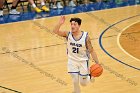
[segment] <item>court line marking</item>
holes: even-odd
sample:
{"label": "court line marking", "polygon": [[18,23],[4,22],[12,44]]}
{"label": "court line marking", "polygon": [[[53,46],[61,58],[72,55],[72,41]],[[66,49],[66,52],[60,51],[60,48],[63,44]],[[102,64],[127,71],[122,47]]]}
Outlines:
{"label": "court line marking", "polygon": [[0,88],[6,89],[17,93],[23,93],[16,90],[11,89],[6,87],[0,86]]}
{"label": "court line marking", "polygon": [[129,28],[129,27],[134,25],[135,24],[139,23],[140,21],[137,21],[129,25],[122,30],[123,31],[119,33],[117,37],[117,44],[122,51],[129,56],[134,59],[138,61],[140,61],[140,59],[137,58],[127,52],[121,45],[119,39],[120,41],[120,37],[125,30]]}
{"label": "court line marking", "polygon": [[[20,50],[14,50],[10,52],[6,52],[0,53],[1,54],[5,54],[13,52],[19,52],[31,50],[43,48],[49,47],[53,47],[66,44],[65,42],[63,43],[61,43],[49,45],[37,47],[24,49]],[[106,38],[115,36],[117,35],[113,35],[104,37],[102,38]],[[100,38],[98,38],[93,38],[90,40],[96,40]]]}
{"label": "court line marking", "polygon": [[133,16],[132,16],[121,20],[109,26],[104,30],[103,31],[100,35],[99,40],[99,44],[101,49],[109,56],[118,62],[120,62],[122,64],[132,68],[136,70],[139,70],[140,72],[140,68],[136,67],[135,67],[124,62],[118,59],[113,56],[108,52],[107,53],[107,49],[106,51],[102,44],[102,38],[105,32],[109,30],[109,29],[117,24],[130,19],[133,18],[138,17],[136,16],[140,16],[140,14],[138,14]]}

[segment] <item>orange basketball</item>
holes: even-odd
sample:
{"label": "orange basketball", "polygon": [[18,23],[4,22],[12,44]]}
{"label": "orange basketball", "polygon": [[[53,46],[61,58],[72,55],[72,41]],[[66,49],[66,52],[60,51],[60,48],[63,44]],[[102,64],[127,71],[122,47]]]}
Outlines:
{"label": "orange basketball", "polygon": [[98,64],[95,64],[90,67],[90,72],[91,76],[95,77],[99,77],[103,72],[103,70],[102,66]]}

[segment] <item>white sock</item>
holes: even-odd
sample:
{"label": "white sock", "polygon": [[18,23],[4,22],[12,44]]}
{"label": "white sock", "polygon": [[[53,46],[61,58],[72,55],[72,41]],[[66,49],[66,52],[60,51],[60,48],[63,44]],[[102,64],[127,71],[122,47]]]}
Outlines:
{"label": "white sock", "polygon": [[46,4],[43,2],[41,2],[41,5],[44,6]]}
{"label": "white sock", "polygon": [[37,6],[34,4],[32,4],[32,7],[35,8]]}

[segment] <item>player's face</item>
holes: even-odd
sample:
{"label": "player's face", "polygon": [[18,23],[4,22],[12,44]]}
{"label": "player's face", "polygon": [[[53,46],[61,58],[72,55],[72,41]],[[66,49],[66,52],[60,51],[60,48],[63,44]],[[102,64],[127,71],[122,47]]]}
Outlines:
{"label": "player's face", "polygon": [[80,25],[78,25],[78,23],[74,21],[72,21],[71,24],[71,30],[72,32],[76,32],[79,31]]}

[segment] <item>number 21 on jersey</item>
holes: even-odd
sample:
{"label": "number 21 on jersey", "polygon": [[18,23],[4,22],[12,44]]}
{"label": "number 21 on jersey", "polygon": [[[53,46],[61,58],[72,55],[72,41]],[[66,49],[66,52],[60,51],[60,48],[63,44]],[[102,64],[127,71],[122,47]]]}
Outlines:
{"label": "number 21 on jersey", "polygon": [[79,48],[73,47],[72,48],[73,53],[79,53]]}

